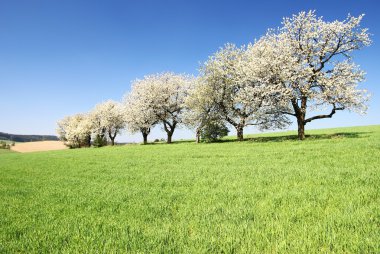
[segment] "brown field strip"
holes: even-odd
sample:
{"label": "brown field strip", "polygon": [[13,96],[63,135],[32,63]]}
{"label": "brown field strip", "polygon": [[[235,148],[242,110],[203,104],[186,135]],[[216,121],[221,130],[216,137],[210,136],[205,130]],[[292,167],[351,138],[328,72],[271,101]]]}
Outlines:
{"label": "brown field strip", "polygon": [[60,141],[36,141],[38,142],[34,142],[16,143],[13,147],[12,145],[11,150],[18,152],[24,153],[31,152],[44,151],[57,150],[68,149],[68,147],[64,145],[64,143]]}

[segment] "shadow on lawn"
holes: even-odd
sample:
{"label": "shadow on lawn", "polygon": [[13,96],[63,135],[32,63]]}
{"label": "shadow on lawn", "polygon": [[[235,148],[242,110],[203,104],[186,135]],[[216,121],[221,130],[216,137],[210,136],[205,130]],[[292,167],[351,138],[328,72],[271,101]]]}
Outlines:
{"label": "shadow on lawn", "polygon": [[[360,138],[367,137],[370,132],[337,132],[339,133],[325,134],[316,134],[306,135],[305,141],[312,140],[334,139],[351,138]],[[257,142],[274,142],[293,141],[297,141],[299,136],[295,135],[283,135],[281,136],[275,136],[247,138],[244,139],[244,141]],[[227,140],[223,140],[217,141],[222,143],[227,142],[239,142],[235,139],[229,139]]]}
{"label": "shadow on lawn", "polygon": [[[367,137],[370,132],[337,132],[339,133],[325,134],[318,134],[306,135],[305,141],[314,140],[334,139],[351,138],[360,138]],[[299,140],[297,135],[283,135],[281,136],[268,136],[249,138],[245,138],[244,141],[254,142],[259,143],[272,142],[295,141]],[[240,142],[234,138],[230,138],[228,139],[224,139],[209,143],[209,144],[214,143],[221,143],[236,142]],[[175,140],[170,145],[180,144],[187,143],[195,143],[195,140]],[[157,145],[168,144],[161,140],[160,142],[150,142],[146,145],[150,146],[153,145]],[[200,142],[203,143],[208,143],[206,142]]]}
{"label": "shadow on lawn", "polygon": [[[175,141],[171,141],[173,142],[168,145],[171,145],[186,143],[195,143],[195,140],[173,140]],[[158,142],[148,142],[147,144],[137,143],[139,144],[149,146],[156,145],[169,144],[165,141],[160,141]]]}

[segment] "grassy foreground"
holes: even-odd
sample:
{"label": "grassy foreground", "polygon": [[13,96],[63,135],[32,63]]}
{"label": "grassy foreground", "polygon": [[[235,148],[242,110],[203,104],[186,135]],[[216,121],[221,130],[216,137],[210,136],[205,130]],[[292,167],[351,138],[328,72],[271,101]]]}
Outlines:
{"label": "grassy foreground", "polygon": [[361,127],[308,131],[312,136],[303,142],[294,140],[294,133],[252,135],[253,139],[243,142],[226,142],[210,144],[197,144],[186,142],[173,144],[137,145],[44,152],[27,154],[10,153],[0,154],[0,253],[34,252],[107,253],[117,252],[164,253],[253,253],[296,253],[344,252],[349,253],[380,253],[380,126]]}

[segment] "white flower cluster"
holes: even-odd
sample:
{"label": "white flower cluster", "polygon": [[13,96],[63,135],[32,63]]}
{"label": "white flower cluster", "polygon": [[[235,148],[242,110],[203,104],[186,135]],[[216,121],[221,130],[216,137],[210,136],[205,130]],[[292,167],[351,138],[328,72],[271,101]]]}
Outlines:
{"label": "white flower cluster", "polygon": [[88,114],[77,114],[72,116],[68,116],[57,122],[57,126],[58,124],[57,132],[61,140],[65,141],[66,144],[72,148],[77,147],[88,146],[91,139],[92,125]]}

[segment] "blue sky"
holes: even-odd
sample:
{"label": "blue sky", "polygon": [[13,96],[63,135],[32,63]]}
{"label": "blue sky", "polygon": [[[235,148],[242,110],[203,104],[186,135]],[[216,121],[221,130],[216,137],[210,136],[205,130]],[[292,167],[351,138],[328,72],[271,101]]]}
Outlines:
{"label": "blue sky", "polygon": [[[361,85],[372,93],[369,112],[364,116],[346,112],[339,112],[332,119],[313,121],[307,128],[323,128],[341,126],[380,124],[380,75],[379,66],[380,4],[376,1],[202,1],[87,1],[77,0],[73,1],[1,0],[0,5],[0,131],[12,133],[29,134],[55,134],[56,121],[67,115],[89,111],[94,105],[107,99],[120,100],[130,88],[130,82],[147,74],[165,71],[196,74],[200,62],[204,62],[208,56],[226,43],[246,44],[263,35],[267,29],[280,26],[282,18],[306,10],[315,10],[327,20],[344,19],[349,12],[353,15],[366,14],[362,25],[369,28],[373,41],[373,45],[355,54],[355,60],[367,73],[367,80]],[[192,133],[187,130],[179,130],[174,135],[174,139],[191,137]],[[159,127],[152,133],[151,138],[166,137]],[[132,136],[126,133],[119,140],[139,140],[140,136]],[[256,132],[253,128],[245,132]],[[294,124],[288,129],[296,129]]]}

